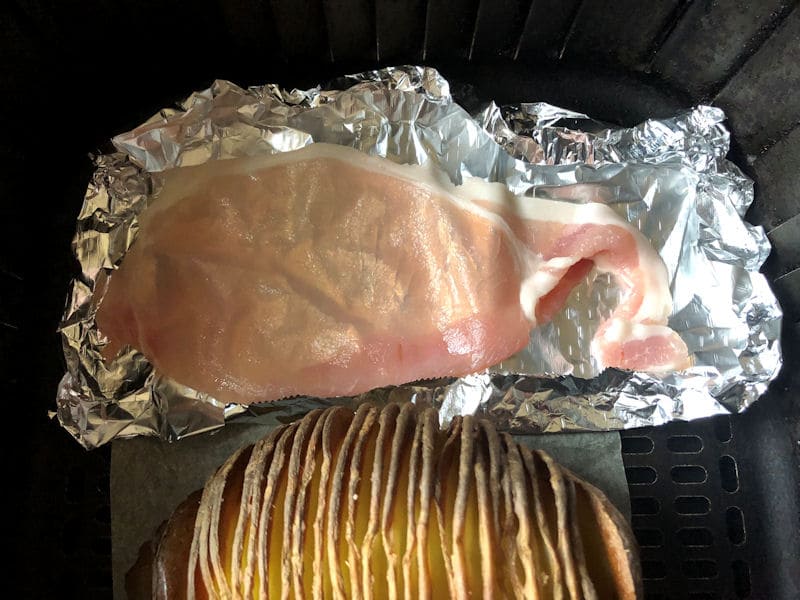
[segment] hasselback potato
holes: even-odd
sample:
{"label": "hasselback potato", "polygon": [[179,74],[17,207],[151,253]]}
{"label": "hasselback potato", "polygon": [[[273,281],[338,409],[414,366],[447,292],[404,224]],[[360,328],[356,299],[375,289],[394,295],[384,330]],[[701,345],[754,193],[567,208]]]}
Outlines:
{"label": "hasselback potato", "polygon": [[145,547],[127,579],[129,597],[184,598],[527,598],[635,598],[641,586],[635,544],[624,519],[600,491],[556,464],[546,453],[525,448],[481,418],[460,417],[442,431],[435,410],[391,404],[382,409],[364,405],[354,411],[341,407],[315,411],[231,456],[210,479],[203,490],[189,497],[161,528],[153,542]]}

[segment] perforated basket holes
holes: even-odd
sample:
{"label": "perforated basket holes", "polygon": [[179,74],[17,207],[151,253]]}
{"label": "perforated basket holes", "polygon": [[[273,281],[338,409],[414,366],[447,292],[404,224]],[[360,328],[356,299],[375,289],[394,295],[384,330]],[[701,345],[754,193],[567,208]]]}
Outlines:
{"label": "perforated basket holes", "polygon": [[686,423],[672,423],[663,427],[621,432],[623,459],[631,497],[632,521],[635,536],[640,547],[646,598],[653,600],[679,597],[697,599],[749,598],[751,593],[746,517],[740,499],[741,490],[739,469],[732,443],[733,435],[729,416]]}

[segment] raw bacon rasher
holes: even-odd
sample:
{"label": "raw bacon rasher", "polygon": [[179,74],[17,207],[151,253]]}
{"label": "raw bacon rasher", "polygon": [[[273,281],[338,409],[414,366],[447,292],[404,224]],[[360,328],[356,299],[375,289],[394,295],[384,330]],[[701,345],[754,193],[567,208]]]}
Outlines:
{"label": "raw bacon rasher", "polygon": [[103,353],[110,359],[126,344],[138,349],[165,375],[226,402],[252,403],[296,395],[340,396],[431,377],[468,374],[495,364],[527,345],[531,328],[553,318],[572,289],[592,268],[612,273],[625,294],[592,344],[603,365],[642,370],[674,369],[687,365],[687,347],[666,324],[671,308],[666,268],[644,236],[604,205],[571,203],[514,196],[502,185],[472,179],[457,187],[433,167],[400,165],[343,147],[316,143],[301,150],[274,155],[218,161],[166,171],[162,190],[141,216],[138,238],[110,279],[97,313],[98,329],[109,339]]}

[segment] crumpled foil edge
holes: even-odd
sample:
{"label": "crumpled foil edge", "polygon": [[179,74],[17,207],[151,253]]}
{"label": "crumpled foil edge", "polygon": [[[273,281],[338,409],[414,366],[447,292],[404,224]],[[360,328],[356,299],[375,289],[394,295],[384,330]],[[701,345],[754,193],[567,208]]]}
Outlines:
{"label": "crumpled foil edge", "polygon": [[[178,109],[163,109],[135,131],[113,138],[118,152],[95,158],[96,171],[88,187],[73,244],[82,272],[74,281],[60,328],[68,368],[57,393],[57,415],[63,427],[88,449],[120,437],[152,434],[171,441],[220,427],[230,418],[244,419],[268,411],[300,412],[331,403],[410,401],[437,407],[443,424],[456,415],[481,413],[490,417],[500,429],[516,433],[623,429],[743,411],[764,392],[780,368],[780,309],[763,276],[756,272],[770,251],[764,231],[741,220],[753,198],[752,182],[725,158],[730,140],[719,108],[700,106],[669,119],[651,120],[632,128],[605,128],[585,115],[538,102],[502,107],[491,104],[472,118],[451,100],[448,82],[434,69],[404,65],[347,76],[329,86],[289,91],[272,84],[244,90],[224,80],[189,96]],[[109,274],[120,262],[137,233],[137,217],[158,185],[158,173],[164,169],[257,152],[290,150],[315,141],[330,141],[330,124],[340,128],[333,140],[374,153],[420,162],[433,156],[455,181],[466,175],[505,181],[517,194],[532,190],[579,189],[583,185],[601,186],[617,177],[657,179],[665,173],[685,187],[681,193],[693,200],[691,215],[697,231],[690,248],[723,282],[735,321],[706,329],[733,333],[711,334],[725,368],[701,364],[687,371],[662,377],[609,369],[593,377],[580,377],[580,366],[569,375],[546,377],[514,374],[529,364],[550,364],[535,356],[505,362],[488,372],[451,380],[419,383],[381,389],[349,399],[294,398],[256,406],[226,405],[156,373],[135,349],[108,367],[99,355],[104,341],[94,325],[94,314]],[[428,128],[429,139],[417,139],[407,148],[396,147],[403,139],[390,120],[409,108],[422,123],[426,113],[447,117],[446,125]],[[343,127],[352,111],[383,111],[384,121],[361,118],[351,132]],[[557,325],[532,346],[559,338]],[[696,320],[698,307],[689,302],[682,318]],[[318,124],[307,117],[315,110],[324,116]],[[675,260],[674,277],[681,278],[681,261]],[[456,150],[435,155],[435,145]],[[477,147],[465,151],[464,139]],[[731,339],[739,346],[730,353]]]}

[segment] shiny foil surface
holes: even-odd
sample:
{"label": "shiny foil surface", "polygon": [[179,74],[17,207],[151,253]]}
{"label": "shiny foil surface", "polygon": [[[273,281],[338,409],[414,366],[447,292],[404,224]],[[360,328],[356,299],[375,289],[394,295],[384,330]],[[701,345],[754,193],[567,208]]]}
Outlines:
{"label": "shiny foil surface", "polygon": [[[500,107],[493,104],[471,116],[451,98],[447,81],[434,69],[406,66],[352,75],[310,90],[285,90],[274,84],[246,89],[218,80],[208,89],[192,94],[176,109],[164,109],[141,126],[112,140],[118,152],[98,157],[78,220],[73,248],[82,270],[73,282],[60,330],[68,369],[57,393],[57,415],[62,425],[86,448],[97,447],[118,436],[155,435],[171,441],[222,426],[226,420],[280,410],[289,418],[321,404],[404,399],[438,407],[442,423],[459,414],[481,413],[491,417],[499,428],[518,433],[622,429],[742,411],[761,395],[780,368],[780,308],[759,268],[771,250],[765,232],[742,219],[753,198],[753,184],[726,158],[730,140],[721,110],[701,105],[669,119],[651,120],[630,129],[608,128],[582,114],[539,103]],[[108,365],[100,357],[105,341],[94,321],[110,273],[119,266],[137,234],[139,215],[159,189],[163,170],[218,160],[298,149],[314,142],[342,144],[401,163],[419,164],[432,161],[457,184],[468,175],[504,183],[517,194],[575,202],[600,201],[609,205],[646,235],[667,265],[674,302],[669,324],[684,339],[695,362],[690,369],[662,376],[600,368],[590,351],[591,337],[619,300],[619,292],[609,275],[589,276],[572,293],[559,317],[533,331],[527,348],[486,372],[454,380],[417,383],[373,391],[355,398],[327,400],[296,398],[256,406],[227,405],[157,373],[142,354],[132,348]]]}

